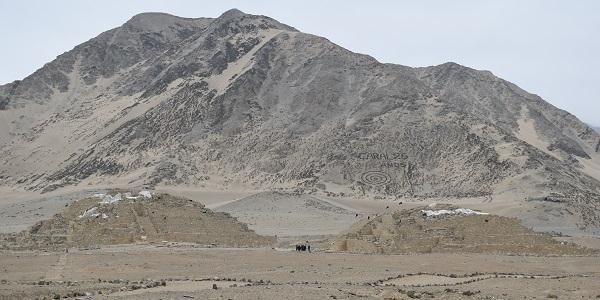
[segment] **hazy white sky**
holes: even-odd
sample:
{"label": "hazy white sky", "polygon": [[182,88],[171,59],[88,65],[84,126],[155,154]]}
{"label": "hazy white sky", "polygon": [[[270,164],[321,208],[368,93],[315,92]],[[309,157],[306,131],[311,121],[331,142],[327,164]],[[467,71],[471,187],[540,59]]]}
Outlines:
{"label": "hazy white sky", "polygon": [[140,1],[111,0],[93,1],[69,0],[42,1],[0,1],[0,84],[23,78],[64,52],[102,32],[120,25],[137,13],[153,11],[165,12],[186,17],[214,17],[231,8],[237,8],[247,13],[267,15],[302,31],[323,36],[350,50],[371,55],[380,61],[411,66],[427,66],[452,61],[478,69],[485,69],[524,88],[589,123],[600,125],[600,97],[598,93],[600,82],[600,1],[591,0],[565,1],[542,0],[462,1],[348,1],[303,0],[299,1],[236,1],[230,0],[192,1],[160,0]]}

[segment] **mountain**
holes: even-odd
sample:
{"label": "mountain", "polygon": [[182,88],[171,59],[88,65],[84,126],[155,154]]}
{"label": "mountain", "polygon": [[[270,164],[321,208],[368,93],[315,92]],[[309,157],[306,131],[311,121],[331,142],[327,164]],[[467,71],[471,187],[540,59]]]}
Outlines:
{"label": "mountain", "polygon": [[504,215],[519,217],[531,226],[549,230],[598,232],[600,225],[600,135],[576,117],[492,74],[452,63],[420,68],[381,63],[369,56],[353,53],[318,36],[303,33],[270,18],[231,10],[216,18],[188,19],[160,13],[138,14],[120,27],[109,30],[63,54],[24,79],[0,87],[0,186],[43,192],[69,187],[82,189],[100,186],[140,186],[181,185],[217,188],[236,186],[362,197],[386,196],[415,199],[481,198],[500,206]]}

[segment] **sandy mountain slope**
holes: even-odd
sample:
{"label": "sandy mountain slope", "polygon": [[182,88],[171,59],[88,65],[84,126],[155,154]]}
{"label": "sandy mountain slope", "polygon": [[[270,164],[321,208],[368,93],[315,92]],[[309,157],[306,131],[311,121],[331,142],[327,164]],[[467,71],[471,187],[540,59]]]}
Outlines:
{"label": "sandy mountain slope", "polygon": [[[222,186],[245,185],[264,190],[278,188],[311,191],[336,188],[349,195],[391,195],[399,197],[491,197],[492,201],[528,204],[546,226],[557,225],[547,213],[570,216],[559,224],[567,230],[598,232],[600,225],[600,142],[599,134],[572,115],[486,71],[480,71],[450,63],[420,69],[382,63],[368,56],[350,52],[321,37],[303,33],[269,18],[232,10],[215,19],[189,19],[154,13],[137,15],[122,26],[106,32],[64,54],[21,81],[0,87],[0,186],[46,192],[72,185],[81,187],[121,184],[133,186],[177,185],[202,186],[217,181]],[[518,217],[526,219],[532,215],[523,213]]]}
{"label": "sandy mountain slope", "polygon": [[215,211],[227,212],[260,234],[267,235],[287,236],[324,235],[338,234],[349,227],[359,219],[356,213],[308,195],[296,195],[277,192],[263,192],[217,207]]}

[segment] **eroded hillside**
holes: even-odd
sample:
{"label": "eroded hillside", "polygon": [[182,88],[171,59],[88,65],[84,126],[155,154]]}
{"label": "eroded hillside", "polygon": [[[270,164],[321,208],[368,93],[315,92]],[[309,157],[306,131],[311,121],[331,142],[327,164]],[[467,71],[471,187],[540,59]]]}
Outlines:
{"label": "eroded hillside", "polygon": [[0,153],[2,158],[0,184],[7,187],[46,192],[74,185],[81,187],[114,185],[145,186],[167,185],[222,186],[243,185],[261,189],[279,188],[309,192],[336,190],[359,197],[374,195],[417,198],[438,197],[489,197],[496,200],[527,204],[535,213],[518,215],[522,218],[545,218],[547,210],[566,217],[559,222],[568,229],[597,232],[600,227],[600,135],[571,115],[487,71],[479,71],[452,63],[423,68],[383,64],[366,55],[353,53],[317,36],[305,34],[269,18],[231,10],[217,18],[191,19],[156,13],[137,15],[120,27],[108,31],[62,55],[27,78],[0,87]]}

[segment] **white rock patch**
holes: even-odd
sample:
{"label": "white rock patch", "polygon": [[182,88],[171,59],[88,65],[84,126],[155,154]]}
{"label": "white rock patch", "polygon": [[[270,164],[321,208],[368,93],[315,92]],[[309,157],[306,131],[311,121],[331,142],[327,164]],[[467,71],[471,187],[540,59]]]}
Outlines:
{"label": "white rock patch", "polygon": [[98,208],[96,207],[92,207],[84,212],[83,214],[78,217],[81,218],[85,218],[96,217],[100,215],[101,214],[97,212]]}
{"label": "white rock patch", "polygon": [[106,195],[103,198],[102,196],[102,201],[98,203],[105,204],[110,204],[115,203],[122,200],[122,195],[119,193],[114,196]]}
{"label": "white rock patch", "polygon": [[152,197],[152,195],[150,191],[149,191],[143,190],[145,191],[141,191],[140,190],[139,195],[147,199],[153,198]]}
{"label": "white rock patch", "polygon": [[420,210],[428,217],[437,216],[449,214],[454,215],[458,214],[463,215],[488,215],[488,213],[480,212],[465,208],[457,208],[459,209],[449,210],[444,210],[446,209],[438,210]]}

